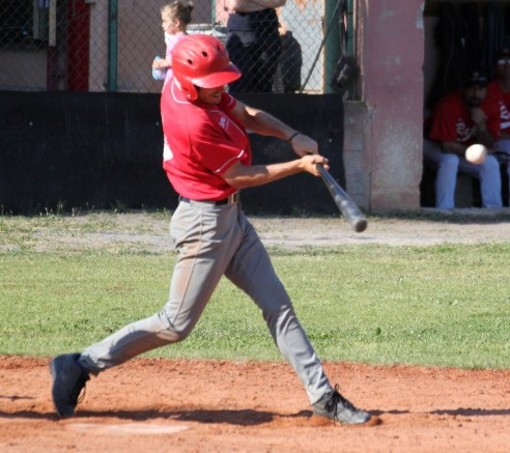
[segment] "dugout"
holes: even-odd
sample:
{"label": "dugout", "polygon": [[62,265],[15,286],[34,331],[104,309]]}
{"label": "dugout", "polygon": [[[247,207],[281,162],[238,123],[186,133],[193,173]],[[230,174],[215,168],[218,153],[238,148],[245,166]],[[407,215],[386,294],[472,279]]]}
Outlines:
{"label": "dugout", "polygon": [[[482,69],[491,80],[494,76],[495,56],[501,48],[510,44],[510,1],[465,1],[453,0],[447,1],[427,0],[424,9],[424,41],[425,45],[424,64],[424,119],[428,115],[438,100],[451,91],[460,87],[467,72],[474,69]],[[467,175],[458,175],[455,197],[455,206],[460,208],[481,206],[480,186],[477,180]],[[420,187],[420,205],[426,207],[433,207],[435,203],[434,187],[435,173],[432,169],[424,167]],[[505,166],[501,164],[502,192],[504,206],[508,206],[509,181]]]}

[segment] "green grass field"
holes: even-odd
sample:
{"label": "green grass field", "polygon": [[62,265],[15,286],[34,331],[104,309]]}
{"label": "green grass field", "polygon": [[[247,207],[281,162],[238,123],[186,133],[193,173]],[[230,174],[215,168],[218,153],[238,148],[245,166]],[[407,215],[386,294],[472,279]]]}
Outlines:
{"label": "green grass field", "polygon": [[[400,363],[478,368],[510,368],[510,301],[509,243],[494,244],[403,247],[376,245],[349,245],[327,249],[308,247],[298,251],[270,249],[274,265],[292,298],[299,317],[321,359],[384,364]],[[76,247],[65,250],[39,251],[30,245],[44,218],[34,227],[34,221],[17,217],[0,217],[0,224],[0,323],[0,354],[40,355],[45,356],[79,350],[111,333],[125,324],[150,315],[159,310],[165,302],[174,259],[173,253],[152,253],[138,249],[93,249]],[[255,304],[228,281],[223,280],[194,331],[186,341],[153,351],[148,355],[162,357],[281,360]],[[95,225],[93,219],[79,227],[84,231],[104,230],[105,225]]]}

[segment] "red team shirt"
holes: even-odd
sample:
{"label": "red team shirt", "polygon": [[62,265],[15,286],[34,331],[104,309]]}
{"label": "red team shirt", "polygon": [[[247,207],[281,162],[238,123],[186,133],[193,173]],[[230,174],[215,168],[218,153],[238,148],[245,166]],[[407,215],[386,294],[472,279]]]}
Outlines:
{"label": "red team shirt", "polygon": [[506,134],[510,134],[510,92],[504,92],[501,88],[498,82],[494,80],[490,82],[488,86],[487,97],[489,100],[493,100],[498,103],[500,115],[500,120],[501,132],[505,132]]}
{"label": "red team shirt", "polygon": [[244,128],[231,113],[237,101],[231,95],[223,94],[220,105],[208,105],[199,100],[190,102],[172,79],[164,88],[161,99],[161,109],[163,128],[166,141],[163,159],[163,167],[172,186],[179,195],[194,200],[217,200],[226,198],[237,190],[228,185],[220,175],[239,160],[245,165],[251,165],[252,154],[249,140]]}
{"label": "red team shirt", "polygon": [[[471,118],[471,114],[469,109],[464,102],[461,91],[457,91],[448,95],[439,102],[427,121],[426,127],[428,131],[428,139],[443,142],[456,142],[468,145],[473,144],[478,128]],[[498,139],[500,134],[499,113],[494,103],[484,102],[481,107],[487,116],[487,127],[494,139]]]}

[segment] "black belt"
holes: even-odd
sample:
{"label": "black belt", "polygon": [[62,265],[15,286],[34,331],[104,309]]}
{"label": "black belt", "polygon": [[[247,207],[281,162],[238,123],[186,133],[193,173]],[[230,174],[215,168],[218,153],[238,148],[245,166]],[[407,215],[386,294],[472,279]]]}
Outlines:
{"label": "black belt", "polygon": [[239,202],[240,198],[240,194],[239,192],[235,192],[228,197],[223,199],[217,200],[192,200],[188,198],[181,196],[179,196],[179,201],[181,201],[189,203],[195,201],[195,202],[212,204],[213,205],[217,205],[234,204]]}

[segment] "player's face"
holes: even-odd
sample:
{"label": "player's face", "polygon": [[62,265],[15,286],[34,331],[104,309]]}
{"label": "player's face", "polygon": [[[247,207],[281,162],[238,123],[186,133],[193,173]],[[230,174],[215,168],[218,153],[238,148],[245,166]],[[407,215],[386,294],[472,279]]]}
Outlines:
{"label": "player's face", "polygon": [[464,96],[467,104],[471,108],[475,107],[479,107],[485,98],[487,90],[485,86],[479,85],[474,85],[466,88]]}
{"label": "player's face", "polygon": [[201,101],[207,104],[216,105],[220,103],[222,95],[225,91],[225,86],[221,86],[213,88],[198,88],[198,96]]}

